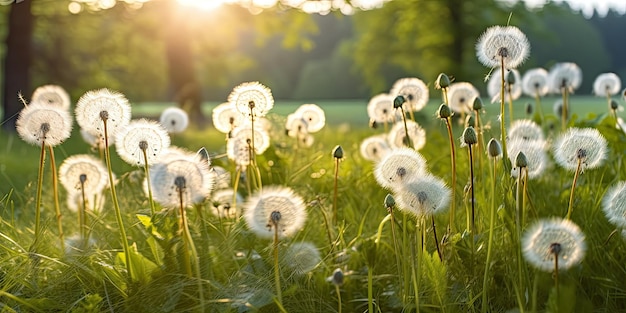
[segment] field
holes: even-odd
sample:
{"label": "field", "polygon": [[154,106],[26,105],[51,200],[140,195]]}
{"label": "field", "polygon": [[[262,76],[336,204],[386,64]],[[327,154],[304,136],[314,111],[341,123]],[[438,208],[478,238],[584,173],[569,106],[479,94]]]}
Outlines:
{"label": "field", "polygon": [[[81,220],[67,208],[65,190],[59,191],[64,231],[67,246],[75,248],[63,251],[59,243],[49,160],[45,169],[42,200],[42,238],[35,242],[35,208],[39,149],[23,142],[18,136],[0,132],[0,307],[3,312],[282,312],[535,312],[620,312],[626,310],[626,246],[621,230],[610,223],[602,212],[603,198],[608,189],[624,178],[623,154],[626,150],[626,135],[617,129],[604,98],[577,96],[571,99],[572,117],[569,126],[597,128],[608,141],[609,149],[604,166],[583,171],[576,185],[572,221],[580,227],[586,239],[586,255],[582,262],[558,273],[556,283],[552,272],[538,270],[522,260],[519,234],[544,217],[566,217],[574,174],[551,161],[540,176],[525,183],[526,191],[518,191],[519,182],[503,169],[503,162],[474,154],[474,166],[470,172],[468,148],[459,144],[465,127],[456,119],[452,123],[456,152],[456,183],[452,186],[448,135],[445,124],[435,113],[441,102],[432,99],[414,118],[426,131],[426,145],[418,151],[427,161],[428,170],[457,192],[452,198],[457,213],[450,220],[448,211],[424,220],[390,205],[393,216],[383,202],[392,192],[381,187],[373,176],[374,163],[363,158],[358,149],[363,138],[384,132],[383,127],[368,128],[367,101],[315,101],[326,113],[326,127],[315,135],[312,147],[299,147],[284,131],[285,115],[295,111],[302,102],[277,102],[268,117],[272,123],[270,148],[257,158],[260,180],[249,171],[239,191],[246,197],[256,184],[288,186],[304,199],[308,218],[302,229],[289,238],[277,240],[258,238],[241,216],[233,218],[210,215],[211,200],[195,204],[187,210],[189,226],[188,237],[174,210],[158,210],[152,215],[148,199],[143,192],[143,169],[124,164],[111,147],[113,171],[116,175],[122,226],[116,216],[111,195],[107,191],[102,210],[87,213],[87,228],[92,241],[84,246],[74,237],[80,233]],[[225,135],[210,127],[204,130],[191,129],[171,136],[172,144],[195,151],[205,146],[214,164],[228,169],[234,179],[237,170],[225,156]],[[54,149],[57,167],[72,154],[97,154],[81,138],[76,125],[69,140]],[[499,139],[498,104],[487,104],[481,118],[485,143],[491,138]],[[553,117],[541,127],[550,146],[560,134],[560,123],[552,112],[553,97],[542,100],[544,113]],[[133,117],[157,117],[168,104],[146,103],[132,105]],[[534,100],[522,98],[514,103],[514,119],[526,118],[525,104]],[[344,152],[340,162],[331,156],[335,146],[340,144]],[[127,250],[119,236],[124,226],[131,252]],[[526,219],[516,226],[516,212],[521,207]],[[343,282],[331,279],[337,268],[343,273]],[[207,103],[204,107],[208,117],[217,103]],[[475,206],[475,228],[470,227],[469,216]],[[337,222],[332,219],[335,200],[338,211]],[[314,250],[297,244],[304,242],[313,244]],[[491,227],[490,212],[496,213]],[[493,250],[487,245],[493,238]]]}

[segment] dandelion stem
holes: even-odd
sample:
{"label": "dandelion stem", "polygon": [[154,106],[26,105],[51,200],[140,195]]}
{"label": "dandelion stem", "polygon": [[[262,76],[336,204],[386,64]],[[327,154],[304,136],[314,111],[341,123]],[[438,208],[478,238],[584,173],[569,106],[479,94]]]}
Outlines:
{"label": "dandelion stem", "polygon": [[186,229],[186,221],[183,200],[183,188],[177,187],[178,194],[179,198],[179,216],[180,214],[179,223],[179,228],[183,235],[182,238],[182,253],[183,261],[188,277],[192,277],[193,273],[192,274],[191,263],[188,247],[188,241]]}
{"label": "dandelion stem", "polygon": [[153,200],[152,188],[151,183],[150,174],[147,155],[146,149],[141,149],[142,151],[143,156],[144,160],[144,169],[147,185],[149,199],[151,211],[151,217],[152,215],[153,217],[156,212],[155,204]]}
{"label": "dandelion stem", "polygon": [[451,125],[450,119],[448,116],[445,120],[448,133],[449,140],[451,153],[451,168],[452,174],[451,191],[452,193],[450,207],[450,214],[449,229],[453,232],[456,230],[455,223],[454,224],[455,216],[456,200],[455,196],[456,192],[456,164],[455,149],[455,145]]}
{"label": "dandelion stem", "polygon": [[338,313],[342,313],[342,302],[340,288],[338,284],[335,284],[335,290],[337,295],[338,303]]}
{"label": "dandelion stem", "polygon": [[568,209],[567,214],[567,219],[570,220],[573,209],[574,194],[575,188],[579,175],[581,168],[582,162],[582,158],[578,158],[577,168],[576,169],[570,193]]}
{"label": "dandelion stem", "polygon": [[54,151],[52,146],[48,146],[50,156],[52,177],[52,182],[55,210],[59,235],[60,246],[63,254],[65,252],[65,248],[64,235],[62,223],[62,216],[60,208],[59,200],[58,185],[58,175],[55,162]]}
{"label": "dandelion stem", "polygon": [[475,202],[474,181],[474,168],[473,161],[472,144],[468,144],[468,148],[470,167],[470,176],[471,206],[471,228],[472,236],[474,236],[476,231],[475,228]]}
{"label": "dandelion stem", "polygon": [[276,291],[276,295],[279,303],[282,307],[282,293],[280,279],[279,256],[278,252],[279,244],[278,229],[277,225],[274,225],[273,253],[274,263],[274,275]]}
{"label": "dandelion stem", "polygon": [[405,110],[404,112],[403,106],[400,106],[401,112],[402,112],[402,116],[405,132],[405,137],[406,143],[407,143],[409,148],[413,149],[414,147],[409,135],[406,119]]}
{"label": "dandelion stem", "polygon": [[337,197],[338,199],[338,179],[339,163],[340,159],[338,158],[334,158],[334,184],[333,205],[333,225],[336,225],[338,216]]}
{"label": "dandelion stem", "polygon": [[232,208],[230,208],[236,211],[234,212],[238,212],[236,207],[237,203],[236,204],[237,200],[238,187],[240,179],[241,173],[241,168],[237,167],[235,180],[233,186],[233,195]]}
{"label": "dandelion stem", "polygon": [[81,179],[81,189],[82,205],[79,211],[79,220],[80,236],[82,247],[82,248],[86,248],[88,240],[87,239],[86,219],[87,209],[87,205],[86,196],[84,188],[84,185],[85,181]]}
{"label": "dandelion stem", "polygon": [[404,290],[405,286],[402,283],[403,272],[402,271],[400,259],[400,249],[398,245],[398,241],[396,235],[395,223],[396,223],[395,217],[394,210],[393,206],[392,206],[388,208],[391,219],[390,220],[391,224],[392,240],[393,240],[394,252],[396,260],[398,273],[398,277],[400,278],[400,284],[401,294],[404,298],[405,288]]}
{"label": "dandelion stem", "polygon": [[507,83],[508,96],[509,112],[509,123],[510,125],[513,121],[513,102],[512,89],[512,85],[509,83]]}
{"label": "dandelion stem", "polygon": [[562,108],[562,130],[565,131],[567,127],[568,109],[568,89],[565,85],[561,88],[562,90],[562,99],[563,103]]}
{"label": "dandelion stem", "polygon": [[488,301],[487,285],[489,274],[489,270],[491,261],[492,253],[493,240],[495,228],[495,216],[496,206],[495,202],[496,196],[496,184],[497,178],[496,174],[497,166],[497,158],[493,158],[493,167],[491,202],[490,213],[489,230],[487,252],[484,275],[483,279],[482,302],[482,308],[481,313],[487,313]]}
{"label": "dandelion stem", "polygon": [[133,276],[131,263],[130,250],[128,243],[125,229],[122,218],[121,211],[119,203],[116,192],[115,184],[113,178],[108,140],[107,119],[102,119],[104,127],[104,133],[105,145],[103,146],[105,159],[108,171],[110,190],[111,190],[112,200],[114,205],[117,223],[119,228],[120,236],[122,240],[127,271],[129,279],[132,280]]}
{"label": "dandelion stem", "polygon": [[509,172],[511,168],[511,164],[508,155],[506,143],[506,139],[505,118],[504,116],[505,112],[505,76],[504,58],[501,58],[501,78],[500,105],[501,103],[500,110],[500,117],[501,135],[501,139],[503,155],[502,159],[505,171],[505,172]]}
{"label": "dandelion stem", "polygon": [[43,173],[45,161],[45,139],[43,139],[41,144],[41,148],[39,166],[38,175],[37,192],[35,212],[35,240],[32,246],[34,246],[38,243],[40,235],[40,219],[41,203],[43,184]]}
{"label": "dandelion stem", "polygon": [[611,109],[612,113],[615,120],[616,126],[620,131],[624,132],[624,130],[619,122],[618,116],[617,114],[617,110],[615,109]]}
{"label": "dandelion stem", "polygon": [[[177,186],[179,201],[180,227],[183,234],[183,241],[182,252],[186,270],[188,276],[193,278],[191,259],[193,258],[194,267],[199,296],[201,304],[200,307],[204,307],[204,294],[203,290],[201,272],[196,248],[190,233],[185,211],[183,198],[184,194],[183,195],[184,188]],[[189,248],[192,252],[190,257]]]}
{"label": "dandelion stem", "polygon": [[554,273],[555,286],[556,296],[556,302],[555,300],[556,306],[556,312],[559,312],[559,302],[560,298],[559,293],[559,275],[558,256],[558,251],[554,251],[554,268],[555,266]]}
{"label": "dandelion stem", "polygon": [[432,222],[432,226],[434,238],[435,243],[437,251],[440,261],[443,261],[442,252],[441,252],[437,236],[434,215],[431,215]]}
{"label": "dandelion stem", "polygon": [[540,96],[538,92],[536,92],[535,95],[535,101],[540,118],[540,125],[543,125],[544,115],[543,116],[543,111],[541,105],[541,100]]}

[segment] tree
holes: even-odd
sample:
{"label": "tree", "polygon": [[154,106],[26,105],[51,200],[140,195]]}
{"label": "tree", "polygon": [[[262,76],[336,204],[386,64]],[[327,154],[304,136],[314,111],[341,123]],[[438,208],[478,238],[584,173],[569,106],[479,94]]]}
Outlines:
{"label": "tree", "polygon": [[8,33],[5,41],[6,45],[6,53],[3,64],[4,71],[3,76],[2,96],[3,110],[2,127],[9,131],[15,131],[15,123],[17,116],[23,105],[18,98],[18,93],[30,93],[30,69],[32,61],[32,41],[34,17],[31,11],[32,1],[24,1],[11,5],[8,18]]}

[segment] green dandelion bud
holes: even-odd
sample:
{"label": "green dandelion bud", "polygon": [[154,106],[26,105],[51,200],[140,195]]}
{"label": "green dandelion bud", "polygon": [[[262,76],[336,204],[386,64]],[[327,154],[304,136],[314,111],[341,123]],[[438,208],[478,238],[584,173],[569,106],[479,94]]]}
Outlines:
{"label": "green dandelion bud", "polygon": [[394,207],[396,203],[394,198],[391,194],[387,194],[384,200],[384,205],[386,208],[390,208]]}
{"label": "green dandelion bud", "polygon": [[447,88],[450,86],[451,82],[448,76],[444,73],[440,73],[435,83],[435,88],[438,89]]}
{"label": "green dandelion bud", "polygon": [[395,98],[393,102],[393,105],[395,109],[402,107],[402,106],[406,101],[405,97],[403,95],[399,95],[396,97]]}
{"label": "green dandelion bud", "polygon": [[527,115],[531,115],[533,112],[533,104],[531,103],[527,103],[526,106],[526,113]]}
{"label": "green dandelion bud", "polygon": [[468,115],[466,118],[465,123],[465,127],[475,127],[475,119],[473,115]]}
{"label": "green dandelion bud", "polygon": [[513,71],[509,70],[511,71],[508,71],[505,77],[506,78],[506,82],[510,85],[514,85],[516,83],[516,79]]}
{"label": "green dandelion bud", "polygon": [[610,108],[613,110],[617,110],[619,106],[619,105],[616,100],[611,99],[610,104]]}
{"label": "green dandelion bud", "polygon": [[476,97],[473,102],[472,105],[472,107],[474,111],[478,111],[482,109],[484,106],[482,101],[480,97]]}
{"label": "green dandelion bud", "polygon": [[517,155],[515,161],[515,166],[519,168],[523,168],[528,166],[528,161],[525,155],[521,150]]}
{"label": "green dandelion bud", "polygon": [[333,150],[333,157],[337,159],[342,159],[344,155],[344,152],[341,146],[339,145],[337,145]]}
{"label": "green dandelion bud", "polygon": [[441,104],[437,111],[437,116],[442,119],[445,119],[450,117],[451,115],[452,117],[452,113],[449,107],[445,104]]}
{"label": "green dandelion bud", "polygon": [[502,149],[501,145],[496,139],[492,138],[488,143],[488,153],[490,157],[495,158],[500,157],[502,154]]}
{"label": "green dandelion bud", "polygon": [[463,143],[465,143],[467,145],[472,145],[477,143],[478,142],[477,135],[473,127],[466,127],[463,133],[462,137]]}

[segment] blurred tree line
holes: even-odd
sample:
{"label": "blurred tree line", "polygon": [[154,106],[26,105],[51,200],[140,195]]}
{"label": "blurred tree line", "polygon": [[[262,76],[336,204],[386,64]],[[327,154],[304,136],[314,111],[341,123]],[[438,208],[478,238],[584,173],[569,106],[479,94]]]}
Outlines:
{"label": "blurred tree line", "polygon": [[[256,15],[237,5],[225,5],[215,10],[205,11],[177,5],[175,0],[153,0],[142,4],[118,1],[114,7],[103,10],[84,10],[76,15],[68,11],[69,1],[51,0],[27,0],[20,3],[0,7],[0,38],[6,38],[0,48],[3,61],[1,81],[20,86],[3,89],[4,120],[20,107],[15,90],[21,91],[27,100],[36,86],[53,83],[65,87],[74,101],[86,90],[105,87],[122,91],[133,102],[158,101],[174,101],[194,112],[203,100],[225,101],[231,89],[241,82],[258,80],[271,88],[276,98],[306,101],[321,99],[366,99],[377,93],[388,91],[395,80],[407,76],[417,76],[429,83],[442,71],[460,81],[469,81],[484,91],[484,77],[489,71],[478,64],[475,55],[475,41],[486,27],[509,22],[521,28],[530,37],[531,57],[520,70],[540,66],[548,68],[556,62],[571,61],[579,64],[585,74],[579,94],[590,93],[593,80],[598,73],[610,71],[626,77],[626,44],[621,33],[626,27],[626,17],[613,11],[603,18],[596,14],[589,19],[562,3],[549,3],[542,9],[530,10],[521,3],[510,4],[493,0],[395,0],[387,3],[380,9],[344,16],[337,12],[326,15],[311,15],[278,6]],[[32,16],[32,38],[25,43],[32,53],[26,72],[16,67],[17,63],[9,59],[9,34],[18,7],[25,12],[25,5]],[[18,50],[12,57],[29,58],[27,51]],[[20,18],[16,27],[23,32],[25,18]],[[198,122],[202,122],[201,115],[194,114]]]}

